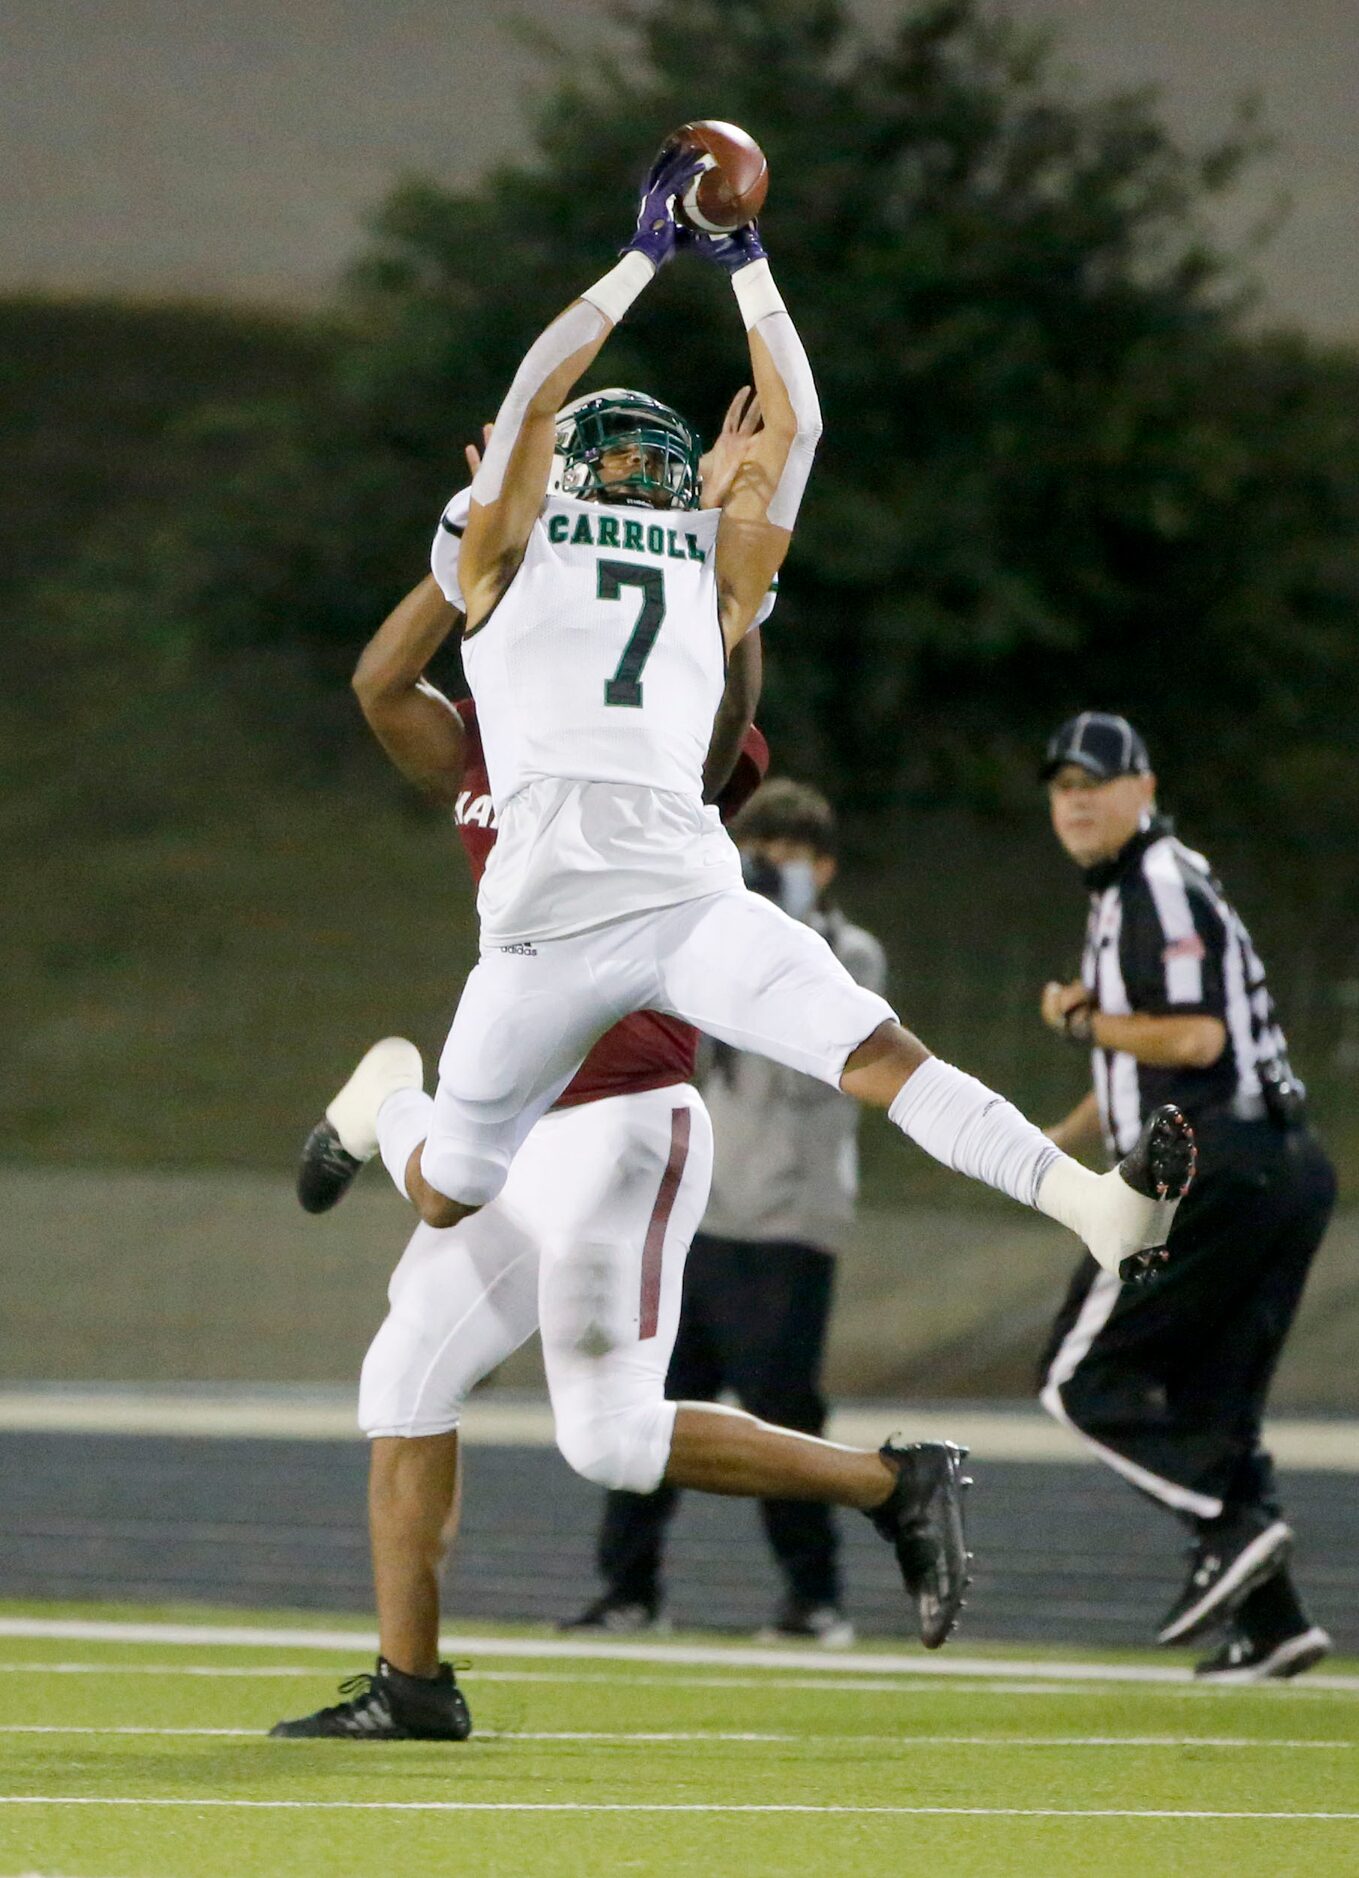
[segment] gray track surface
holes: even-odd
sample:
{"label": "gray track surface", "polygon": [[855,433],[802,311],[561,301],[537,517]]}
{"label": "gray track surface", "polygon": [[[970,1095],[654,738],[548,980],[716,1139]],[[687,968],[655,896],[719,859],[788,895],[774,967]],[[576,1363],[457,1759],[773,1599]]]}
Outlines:
{"label": "gray track surface", "polygon": [[[300,1211],[290,1178],[256,1173],[23,1168],[0,1164],[4,1309],[0,1311],[0,1376],[8,1383],[209,1384],[350,1386],[384,1311],[387,1274],[409,1231],[409,1211],[375,1173],[321,1221]],[[1070,1236],[1040,1215],[986,1196],[966,1203],[863,1206],[838,1270],[824,1385],[832,1401],[871,1398],[908,1402],[1032,1400],[1035,1364],[1074,1262]],[[1271,1412],[1359,1415],[1359,1208],[1350,1207],[1333,1223],[1271,1388]],[[494,1389],[545,1391],[536,1337],[497,1371]]]}
{"label": "gray track surface", "polygon": [[[279,1609],[371,1610],[364,1505],[366,1451],[360,1443],[44,1435],[0,1435],[0,1491],[5,1517],[0,1552],[0,1597],[208,1602]],[[1145,1644],[1180,1582],[1182,1533],[1176,1523],[1098,1467],[992,1462],[979,1469],[968,1512],[978,1571],[963,1634],[977,1638],[1109,1646]],[[448,1623],[478,1619],[556,1620],[578,1609],[593,1591],[592,1547],[600,1496],[548,1449],[499,1449],[470,1453],[458,1560],[449,1577]],[[752,1507],[689,1494],[676,1518],[669,1560],[669,1612],[677,1624],[750,1631],[769,1617],[779,1589]],[[1285,1481],[1288,1512],[1299,1539],[1299,1573],[1315,1612],[1344,1650],[1359,1651],[1359,1487],[1353,1477],[1310,1472]],[[861,1517],[842,1518],[849,1610],[867,1635],[909,1631],[890,1554]]]}

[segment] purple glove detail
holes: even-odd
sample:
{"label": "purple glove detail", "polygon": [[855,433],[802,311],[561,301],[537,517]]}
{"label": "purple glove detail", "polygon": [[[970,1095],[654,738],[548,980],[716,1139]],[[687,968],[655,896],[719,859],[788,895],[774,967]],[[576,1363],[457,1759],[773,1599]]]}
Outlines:
{"label": "purple glove detail", "polygon": [[675,245],[678,250],[694,254],[732,275],[755,261],[768,258],[760,240],[757,223],[752,222],[741,226],[727,234],[713,235],[682,224],[677,231]]}
{"label": "purple glove detail", "polygon": [[682,146],[667,146],[659,154],[644,182],[635,235],[621,252],[640,252],[658,269],[669,259],[674,249],[678,229],[675,217],[675,203],[704,165],[703,152]]}

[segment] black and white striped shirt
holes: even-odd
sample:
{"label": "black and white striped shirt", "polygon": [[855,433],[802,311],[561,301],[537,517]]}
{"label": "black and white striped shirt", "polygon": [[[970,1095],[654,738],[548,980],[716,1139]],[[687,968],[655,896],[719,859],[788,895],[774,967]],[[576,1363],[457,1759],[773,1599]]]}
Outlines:
{"label": "black and white striped shirt", "polygon": [[1193,1120],[1219,1113],[1262,1115],[1262,1071],[1286,1065],[1286,1047],[1261,962],[1242,921],[1225,898],[1204,857],[1178,841],[1167,821],[1156,819],[1112,860],[1085,872],[1092,899],[1081,975],[1101,1012],[1124,1014],[1216,1016],[1226,1027],[1227,1043],[1221,1058],[1208,1068],[1150,1066],[1123,1052],[1095,1048],[1092,1053],[1094,1082],[1106,1143],[1114,1155],[1133,1147],[1148,1110],[1172,1101]]}

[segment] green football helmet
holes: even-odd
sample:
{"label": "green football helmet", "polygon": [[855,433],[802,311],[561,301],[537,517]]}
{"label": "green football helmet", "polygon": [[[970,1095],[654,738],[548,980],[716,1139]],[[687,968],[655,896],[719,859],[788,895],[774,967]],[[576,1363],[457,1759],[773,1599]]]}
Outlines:
{"label": "green football helmet", "polygon": [[[624,388],[610,388],[575,399],[559,412],[549,491],[588,500],[656,508],[691,509],[698,507],[701,439],[675,410],[647,395]],[[602,481],[599,467],[606,454],[631,447],[638,452],[637,468],[624,476]]]}

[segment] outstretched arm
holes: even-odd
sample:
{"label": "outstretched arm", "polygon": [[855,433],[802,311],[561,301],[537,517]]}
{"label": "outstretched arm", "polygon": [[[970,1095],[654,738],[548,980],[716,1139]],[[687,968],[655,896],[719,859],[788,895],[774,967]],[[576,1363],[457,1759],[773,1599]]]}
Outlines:
{"label": "outstretched arm", "polygon": [[[703,773],[703,799],[709,803],[717,802],[733,774],[757,708],[762,686],[762,649],[757,621],[729,655],[726,685],[716,715]],[[720,432],[700,462],[700,508],[722,508],[762,421],[759,400],[750,386],[742,386],[729,406]]]}
{"label": "outstretched arm", "polygon": [[820,407],[807,354],[777,290],[755,227],[750,225],[722,237],[685,233],[681,244],[729,272],[748,334],[754,383],[764,422],[751,441],[722,506],[716,563],[723,628],[729,648],[740,642],[785,557],[821,430]]}
{"label": "outstretched arm", "polygon": [[439,802],[453,802],[461,787],[465,756],[465,730],[452,703],[422,676],[428,663],[463,617],[444,597],[433,577],[429,575],[399,603],[364,649],[352,679],[353,688],[369,726],[397,768],[424,793]]}
{"label": "outstretched arm", "polygon": [[[459,559],[469,629],[476,627],[496,603],[521,562],[534,523],[542,507],[554,446],[556,413],[583,372],[593,360],[624,309],[620,295],[610,319],[588,295],[570,305],[541,335],[524,359],[497,414],[494,439],[472,488],[472,501]],[[608,285],[630,289],[628,300],[650,281],[649,263],[629,254],[590,294]]]}
{"label": "outstretched arm", "polygon": [[493,436],[472,488],[472,502],[460,558],[469,632],[481,623],[516,573],[544,499],[554,449],[556,414],[615,326],[672,253],[675,237],[674,202],[702,166],[701,156],[690,149],[663,150],[645,181],[636,232],[616,266],[569,306],[540,336],[522,362],[495,420]]}
{"label": "outstretched arm", "polygon": [[[363,650],[351,683],[369,726],[398,769],[425,794],[437,802],[453,804],[461,788],[466,754],[465,727],[454,705],[423,676],[429,662],[464,618],[461,609],[449,600],[431,574],[398,604]],[[471,443],[464,448],[469,470],[475,478],[482,460],[480,451]],[[483,427],[483,444],[490,445],[491,426]],[[458,562],[451,565],[455,582]]]}

